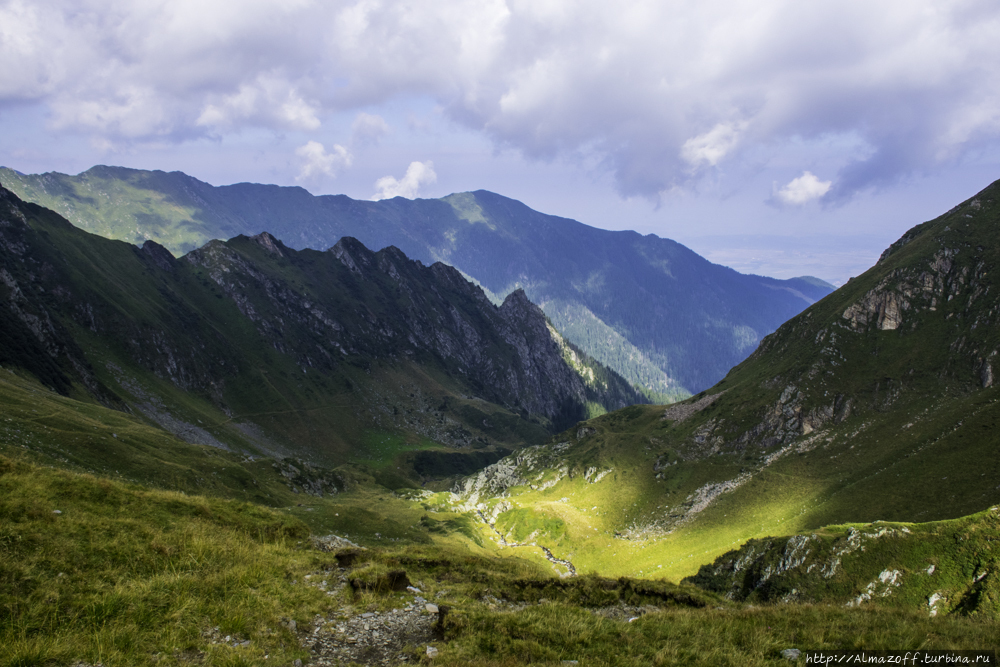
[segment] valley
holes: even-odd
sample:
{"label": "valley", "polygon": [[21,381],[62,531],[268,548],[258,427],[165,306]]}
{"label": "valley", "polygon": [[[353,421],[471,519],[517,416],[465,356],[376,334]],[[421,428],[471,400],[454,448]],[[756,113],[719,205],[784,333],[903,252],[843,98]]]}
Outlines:
{"label": "valley", "polygon": [[[10,664],[336,664],[340,658],[368,664],[706,664],[784,664],[784,649],[998,649],[1000,609],[1000,471],[996,369],[1000,337],[997,183],[939,218],[915,227],[885,252],[876,266],[764,335],[750,356],[682,402],[652,405],[652,390],[596,360],[531,299],[532,289],[485,292],[443,262],[425,266],[392,246],[374,252],[356,238],[339,239],[326,251],[291,248],[270,231],[207,242],[177,257],[153,240],[138,246],[85,233],[51,211],[2,190],[0,218],[2,341],[0,352],[0,560],[3,658]],[[488,229],[497,195],[475,193],[458,207]]]}
{"label": "valley", "polygon": [[[434,445],[450,454],[415,453],[416,459],[396,463],[415,475],[414,465],[433,475],[437,465],[463,470],[472,449],[481,457],[547,438],[549,433],[586,417],[647,400],[627,382],[565,341],[521,291],[512,292],[498,308],[451,267],[414,263],[392,247],[374,254],[354,239],[345,238],[327,252],[290,250],[267,233],[208,244],[178,260],[152,241],[139,248],[78,231],[56,215],[7,195],[4,265],[6,316],[0,363],[13,363],[64,395],[137,414],[189,442],[272,457],[303,456],[328,467],[371,454],[392,439],[401,453]],[[396,459],[383,457],[383,468]]]}
{"label": "valley", "polygon": [[[1000,504],[996,393],[991,366],[1000,345],[998,289],[990,268],[998,263],[994,186],[939,219],[915,228],[885,253],[877,266],[784,325],[716,386],[684,403],[667,407],[635,406],[585,422],[529,455],[515,453],[479,474],[452,502],[473,502],[484,511],[503,506],[498,521],[519,512],[518,525],[540,526],[538,541],[559,553],[574,552],[577,569],[636,576],[658,573],[675,580],[695,574],[700,566],[759,536],[805,532],[842,522],[937,521],[969,515]],[[596,482],[596,471],[609,475]]]}

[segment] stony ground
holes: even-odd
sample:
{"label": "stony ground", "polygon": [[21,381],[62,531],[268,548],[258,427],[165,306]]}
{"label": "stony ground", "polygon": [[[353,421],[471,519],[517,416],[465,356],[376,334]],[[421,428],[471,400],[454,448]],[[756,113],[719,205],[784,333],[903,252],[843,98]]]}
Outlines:
{"label": "stony ground", "polygon": [[[308,665],[327,666],[356,663],[373,666],[394,665],[414,660],[413,647],[422,648],[435,639],[435,628],[439,613],[428,611],[427,606],[437,609],[417,596],[408,606],[383,612],[367,612],[351,616],[335,615],[326,618],[316,617],[313,631],[302,639],[304,646],[310,649],[313,656]],[[408,646],[412,651],[403,652]]]}
{"label": "stony ground", "polygon": [[[327,616],[317,616],[314,620],[311,629],[300,634],[300,642],[312,653],[307,665],[324,666],[355,664],[374,666],[405,664],[426,651],[426,646],[436,638],[435,630],[443,610],[422,597],[420,589],[411,586],[406,589],[412,597],[404,602],[404,606],[384,611],[362,611],[346,606]],[[346,567],[330,572],[316,572],[306,577],[306,584],[317,587],[335,597],[348,583]],[[326,546],[344,546],[338,542]]]}
{"label": "stony ground", "polygon": [[[363,611],[347,606],[341,607],[337,612],[315,618],[309,629],[298,628],[301,644],[312,653],[305,665],[320,667],[355,664],[378,667],[419,662],[422,656],[436,654],[436,649],[430,644],[440,639],[440,622],[448,609],[424,598],[418,588],[409,585],[403,606],[383,611]],[[318,587],[334,597],[348,585],[348,569],[340,568],[334,571],[316,572],[307,576],[305,584]],[[659,609],[651,606],[642,607],[620,604],[591,610],[596,614],[613,620],[627,622]],[[503,600],[487,595],[480,601],[488,608],[494,611],[514,613],[531,605]]]}

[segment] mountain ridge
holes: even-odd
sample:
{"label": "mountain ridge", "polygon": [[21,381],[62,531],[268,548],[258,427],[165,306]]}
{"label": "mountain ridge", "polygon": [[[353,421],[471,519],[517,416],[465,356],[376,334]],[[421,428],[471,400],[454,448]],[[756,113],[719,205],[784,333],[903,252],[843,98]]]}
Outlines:
{"label": "mountain ridge", "polygon": [[101,166],[74,176],[52,173],[27,177],[0,168],[0,178],[24,198],[57,210],[75,224],[105,236],[140,244],[149,237],[181,254],[212,239],[269,232],[296,248],[328,249],[342,236],[353,236],[374,249],[395,245],[410,257],[428,264],[438,261],[450,263],[499,299],[520,286],[542,308],[558,330],[583,350],[662,400],[684,396],[718,381],[730,367],[750,353],[761,337],[833,289],[805,279],[780,280],[743,274],[713,264],[672,240],[637,233],[601,230],[569,219],[539,213],[519,202],[484,190],[450,195],[441,199],[362,201],[339,195],[313,196],[302,188],[247,184],[215,187],[179,172],[153,172]]}
{"label": "mountain ridge", "polygon": [[151,240],[138,247],[80,231],[54,213],[0,189],[0,251],[4,337],[0,359],[21,366],[66,395],[127,409],[193,441],[278,455],[289,452],[334,463],[354,456],[367,431],[382,430],[408,440],[414,449],[420,437],[451,447],[495,450],[542,438],[553,424],[572,423],[593,413],[644,400],[627,382],[568,345],[522,291],[513,292],[499,308],[454,268],[439,263],[426,267],[391,247],[373,253],[355,239],[343,238],[329,251],[293,250],[268,233],[211,242],[179,259]]}

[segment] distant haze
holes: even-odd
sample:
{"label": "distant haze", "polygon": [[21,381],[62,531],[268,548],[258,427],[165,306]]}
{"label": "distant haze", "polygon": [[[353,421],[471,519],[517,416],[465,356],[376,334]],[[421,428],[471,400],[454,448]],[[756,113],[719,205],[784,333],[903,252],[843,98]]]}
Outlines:
{"label": "distant haze", "polygon": [[1000,6],[986,0],[763,1],[670,3],[642,0],[623,6],[599,2],[446,0],[437,3],[288,1],[139,3],[0,0],[0,163],[28,174],[53,170],[74,174],[98,163],[182,171],[217,185],[246,181],[302,186],[317,194],[344,193],[356,198],[431,197],[484,188],[519,199],[533,208],[608,229],[632,229],[682,241],[708,258],[745,270],[781,278],[810,273],[838,284],[867,267],[885,246],[914,224],[938,215],[999,177],[998,140],[1000,133]]}

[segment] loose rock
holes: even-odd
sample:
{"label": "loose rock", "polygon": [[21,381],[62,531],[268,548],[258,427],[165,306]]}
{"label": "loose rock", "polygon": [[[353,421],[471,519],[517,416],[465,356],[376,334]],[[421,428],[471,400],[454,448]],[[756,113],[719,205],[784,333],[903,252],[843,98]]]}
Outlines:
{"label": "loose rock", "polygon": [[313,624],[315,630],[301,641],[312,650],[313,657],[309,665],[326,666],[355,663],[381,667],[400,664],[409,658],[403,651],[407,646],[418,646],[435,640],[435,615],[428,614],[422,600],[418,599],[407,606],[383,612],[369,612],[343,617],[317,617]]}

